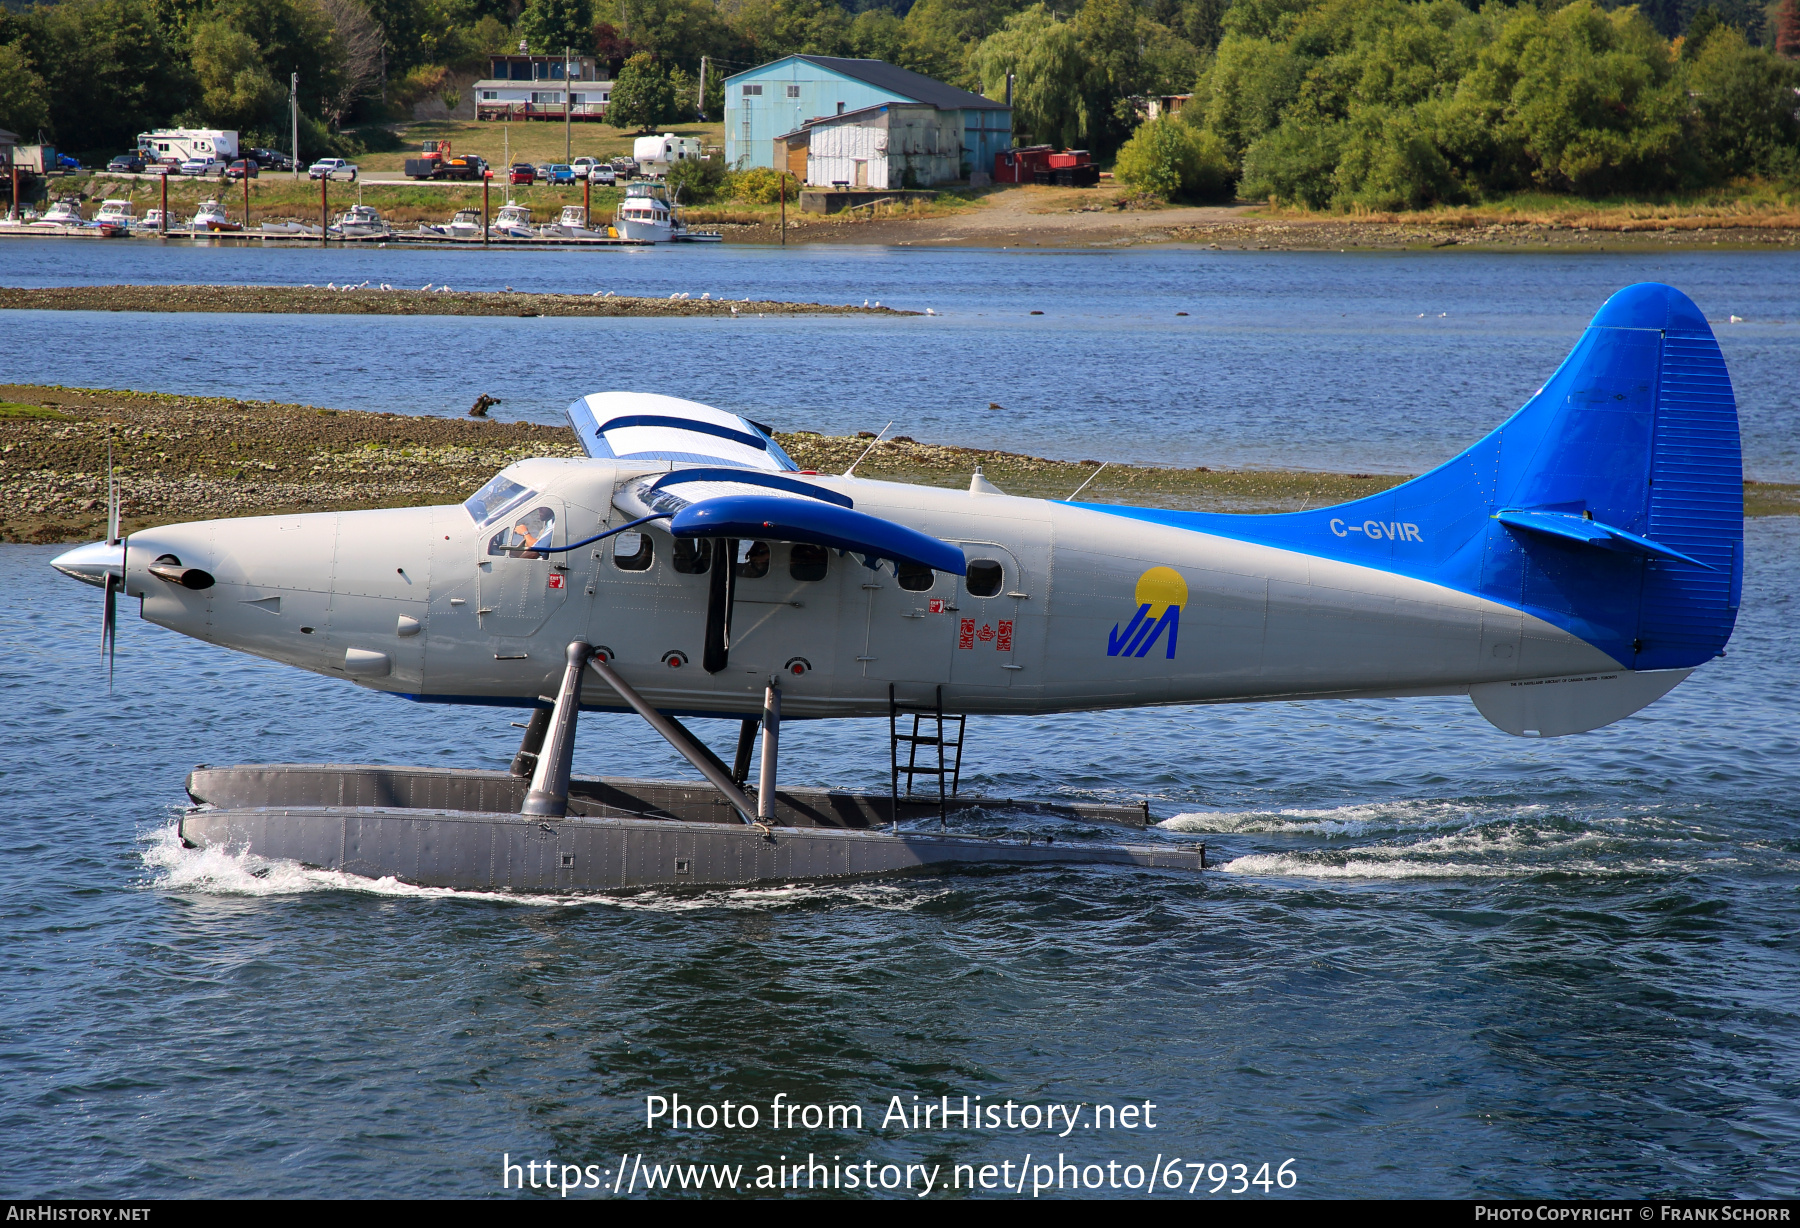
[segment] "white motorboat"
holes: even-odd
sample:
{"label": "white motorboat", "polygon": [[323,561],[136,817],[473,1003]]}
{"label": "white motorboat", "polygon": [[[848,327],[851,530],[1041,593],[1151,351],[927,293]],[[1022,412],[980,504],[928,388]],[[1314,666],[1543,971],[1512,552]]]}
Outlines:
{"label": "white motorboat", "polygon": [[595,229],[588,225],[588,212],[585,206],[571,205],[563,207],[558,221],[545,226],[542,233],[547,237],[581,239],[606,239],[614,237],[610,228]]}
{"label": "white motorboat", "polygon": [[389,238],[392,233],[391,227],[372,206],[358,204],[352,206],[329,227],[331,234],[342,239],[356,239]]}
{"label": "white motorboat", "polygon": [[197,233],[205,232],[212,233],[242,230],[242,225],[231,221],[222,205],[216,200],[206,200],[201,202],[197,211],[190,223],[190,229]]}
{"label": "white motorboat", "polygon": [[665,184],[651,182],[629,184],[615,214],[614,226],[620,238],[642,242],[670,242],[675,236],[679,227],[675,211]]}
{"label": "white motorboat", "polygon": [[451,220],[443,224],[421,225],[419,231],[451,239],[464,240],[481,239],[483,232],[481,211],[476,209],[463,209],[456,212]]}
{"label": "white motorboat", "polygon": [[319,225],[293,219],[264,220],[260,228],[264,237],[308,237],[317,238],[322,231]]}
{"label": "white motorboat", "polygon": [[113,225],[128,229],[137,224],[133,202],[129,200],[113,198],[103,201],[93,220],[96,223]]}
{"label": "white motorboat", "polygon": [[[134,221],[132,228],[134,234],[150,234],[159,233],[163,230],[165,222],[165,215],[163,210],[159,208],[147,209],[146,214]],[[168,222],[171,227],[176,225],[175,219],[169,217]]]}
{"label": "white motorboat", "polygon": [[530,208],[510,201],[498,212],[490,229],[493,234],[511,238],[535,238],[539,235],[532,225]]}

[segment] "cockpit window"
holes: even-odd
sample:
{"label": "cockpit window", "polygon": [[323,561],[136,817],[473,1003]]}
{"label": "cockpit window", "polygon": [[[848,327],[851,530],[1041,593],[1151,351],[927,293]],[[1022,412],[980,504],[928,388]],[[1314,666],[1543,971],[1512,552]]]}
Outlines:
{"label": "cockpit window", "polygon": [[488,554],[516,558],[535,559],[545,557],[531,548],[537,545],[547,544],[554,530],[555,518],[552,509],[540,507],[509,519],[508,527],[503,528],[489,540]]}
{"label": "cockpit window", "polygon": [[478,525],[485,524],[507,510],[515,503],[523,502],[532,493],[524,487],[502,475],[497,475],[464,503],[464,507]]}

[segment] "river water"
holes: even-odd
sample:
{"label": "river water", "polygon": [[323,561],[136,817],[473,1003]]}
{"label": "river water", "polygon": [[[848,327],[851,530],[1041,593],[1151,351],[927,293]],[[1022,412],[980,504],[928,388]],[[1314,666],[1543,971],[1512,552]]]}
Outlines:
{"label": "river water", "polygon": [[[1794,1196],[1800,1127],[1800,744],[1795,660],[1800,520],[1751,522],[1743,612],[1728,654],[1643,713],[1590,735],[1543,741],[1506,738],[1459,699],[1287,704],[970,721],[967,788],[1005,794],[1151,800],[1159,840],[1205,837],[1221,869],[1199,877],[1109,868],[973,871],[847,885],[547,899],[427,891],[176,848],[169,827],[193,763],[321,760],[501,766],[517,743],[504,711],[414,706],[124,621],[115,690],[94,664],[100,597],[49,572],[53,548],[1,546],[0,818],[15,835],[0,869],[0,1193],[13,1197],[499,1194],[505,1158],[629,1170],[640,1194],[648,1164],[803,1162],[939,1167],[1068,1163],[1127,1182],[1172,1159],[1184,1191],[1197,1164],[1289,1165],[1293,1196]],[[593,256],[615,289],[681,288],[934,307],[942,320],[592,322],[7,315],[0,341],[8,379],[292,398],[348,407],[397,408],[420,386],[450,395],[442,364],[580,373],[585,339],[598,366],[632,364],[630,386],[673,390],[822,431],[904,418],[911,434],[1077,456],[1413,469],[1458,449],[1536,387],[1610,288],[1652,276],[1686,286],[1718,324],[1741,396],[1753,472],[1793,476],[1800,310],[1792,257],[1277,256],[1265,253],[737,252]],[[130,248],[123,272],[88,253],[16,245],[4,281],[165,280],[273,279],[276,254]],[[410,274],[544,289],[577,283],[565,254],[331,253],[280,268],[289,281]],[[994,1104],[1153,1104],[1154,1129],[915,1129],[882,1119],[889,1105],[966,1096]],[[884,787],[887,754],[876,722],[791,726],[783,766],[792,782]],[[686,776],[688,770],[629,717],[584,716],[577,771]],[[646,1129],[645,1097],[761,1105],[758,1129]],[[864,1127],[770,1129],[775,1098],[862,1107]],[[536,376],[511,408],[550,415],[568,390]],[[992,400],[1005,416],[956,418],[956,404]],[[816,357],[856,368],[821,376]]]}

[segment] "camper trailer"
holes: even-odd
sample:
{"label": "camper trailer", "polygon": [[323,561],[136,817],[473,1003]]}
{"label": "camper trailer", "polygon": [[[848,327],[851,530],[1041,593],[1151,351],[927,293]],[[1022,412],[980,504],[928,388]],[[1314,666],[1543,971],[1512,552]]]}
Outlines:
{"label": "camper trailer", "polygon": [[239,157],[238,132],[226,130],[168,129],[139,133],[136,145],[148,163],[173,157],[185,161],[192,159],[207,159],[228,163]]}
{"label": "camper trailer", "polygon": [[702,157],[702,145],[698,138],[677,136],[671,132],[657,136],[640,137],[634,141],[633,158],[639,165],[641,174],[648,176],[660,176],[666,174],[672,165],[679,161],[698,160]]}

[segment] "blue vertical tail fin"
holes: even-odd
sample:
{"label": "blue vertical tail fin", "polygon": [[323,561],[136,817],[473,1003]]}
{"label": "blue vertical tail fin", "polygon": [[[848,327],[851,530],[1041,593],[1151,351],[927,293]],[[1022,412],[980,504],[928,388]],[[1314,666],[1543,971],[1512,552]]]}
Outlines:
{"label": "blue vertical tail fin", "polygon": [[1721,653],[1736,621],[1743,565],[1742,463],[1736,404],[1720,348],[1702,313],[1686,295],[1664,284],[1642,283],[1620,290],[1603,305],[1561,366],[1517,413],[1473,447],[1427,474],[1371,497],[1316,511],[1269,516],[1106,510],[1393,571],[1487,597],[1539,617],[1591,643],[1631,670],[1691,668]]}

